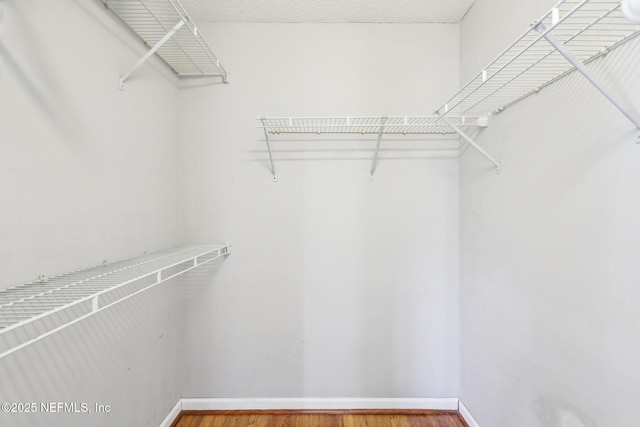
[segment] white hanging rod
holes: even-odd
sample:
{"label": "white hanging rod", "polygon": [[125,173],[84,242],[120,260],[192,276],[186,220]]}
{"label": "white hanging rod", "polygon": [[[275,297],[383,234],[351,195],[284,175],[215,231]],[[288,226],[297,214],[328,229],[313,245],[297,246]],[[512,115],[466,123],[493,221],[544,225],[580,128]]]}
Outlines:
{"label": "white hanging rod", "polygon": [[221,76],[226,84],[230,82],[230,76],[213,52],[207,42],[201,35],[197,27],[179,0],[103,0],[104,4],[110,9],[151,48],[120,80],[121,89],[132,73],[150,58],[156,52],[178,76]]}
{"label": "white hanging rod", "polygon": [[[640,34],[640,25],[631,23],[625,18],[620,9],[620,2],[611,0],[597,1],[584,0],[576,1],[565,0],[559,2],[520,37],[475,76],[450,99],[436,111],[440,114],[466,114],[470,112],[498,112],[540,90],[560,78],[575,70],[574,65],[566,56],[557,50],[558,45],[563,45],[576,61],[587,63],[634,38]],[[557,45],[547,44],[551,36],[557,41]],[[619,109],[625,110],[629,109],[614,102]],[[631,120],[637,124],[637,120]]]}
{"label": "white hanging rod", "polygon": [[[53,318],[53,316],[64,311],[70,316],[69,310],[91,303],[91,309],[86,313],[77,315],[52,329],[11,347],[0,354],[1,359],[76,323],[195,268],[217,259],[230,253],[230,244],[214,246],[201,246],[173,249],[70,273],[48,279],[0,290],[0,336],[22,328],[35,322]],[[141,288],[113,299],[107,297],[105,305],[101,303],[101,297],[105,297],[116,290],[125,291],[124,286],[138,284],[145,285]]]}

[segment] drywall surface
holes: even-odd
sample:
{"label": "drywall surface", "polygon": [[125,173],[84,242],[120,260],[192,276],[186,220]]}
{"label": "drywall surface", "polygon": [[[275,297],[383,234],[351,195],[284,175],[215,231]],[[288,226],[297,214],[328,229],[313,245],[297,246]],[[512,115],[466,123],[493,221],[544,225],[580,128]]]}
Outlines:
{"label": "drywall surface", "polygon": [[[230,86],[190,81],[180,92],[181,225],[185,243],[231,241],[234,251],[207,282],[185,282],[183,397],[457,397],[458,343],[458,161],[434,157],[451,156],[451,151],[427,152],[423,149],[435,143],[414,142],[411,151],[400,141],[382,141],[384,152],[373,182],[368,179],[376,138],[312,136],[273,141],[279,180],[272,182],[264,137],[256,116],[396,115],[427,115],[458,86],[458,25],[280,24],[218,24],[201,27],[233,76]],[[457,148],[456,139],[442,147]]]}
{"label": "drywall surface", "polygon": [[50,275],[101,263],[105,259],[119,259],[171,246],[177,242],[177,81],[164,66],[155,60],[132,76],[124,92],[118,89],[119,76],[128,71],[144,52],[144,46],[98,1],[33,1],[0,3],[4,10],[0,46],[0,255],[2,270],[1,288],[33,280],[40,275]]}
{"label": "drywall surface", "polygon": [[[58,0],[15,1],[1,1],[3,30],[0,36],[0,244],[1,288],[36,279],[40,275],[51,275],[170,246],[177,243],[178,222],[177,197],[177,80],[155,59],[134,74],[123,93],[118,88],[119,76],[127,71],[144,52],[144,46],[105,9],[101,1]],[[111,405],[111,414],[103,416],[61,413],[36,414],[0,414],[0,426],[64,425],[69,426],[157,426],[178,399],[176,371],[178,336],[174,296],[154,293],[155,299],[135,299],[125,308],[106,313],[0,361],[0,401],[20,403],[63,402]]]}
{"label": "drywall surface", "polygon": [[[481,426],[494,427],[601,427],[638,425],[634,414],[640,397],[639,290],[640,202],[637,196],[640,182],[638,130],[579,75],[571,75],[492,118],[490,125],[477,140],[502,160],[502,173],[496,176],[491,165],[470,149],[461,161],[461,372],[460,397]],[[616,92],[639,111],[640,87],[636,72],[640,63],[640,45],[636,42],[614,51],[590,67]],[[464,33],[498,30],[496,20],[463,22]]]}
{"label": "drywall surface", "polygon": [[173,279],[71,326],[24,349],[0,359],[0,402],[4,405],[0,414],[0,425],[16,427],[63,426],[87,426],[98,427],[127,426],[158,427],[179,398],[180,352],[179,346],[180,322],[179,304],[180,290],[178,281]]}

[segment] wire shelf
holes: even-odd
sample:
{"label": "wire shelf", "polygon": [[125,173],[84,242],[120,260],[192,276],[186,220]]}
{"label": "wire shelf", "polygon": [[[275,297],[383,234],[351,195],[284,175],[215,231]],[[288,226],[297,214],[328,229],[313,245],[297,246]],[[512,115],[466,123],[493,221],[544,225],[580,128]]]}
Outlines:
{"label": "wire shelf", "polygon": [[[339,134],[380,134],[384,135],[389,134],[396,135],[455,134],[456,132],[438,116],[371,116],[369,117],[295,117],[257,118],[261,123],[258,127],[273,135],[282,134],[309,134],[313,133],[320,134],[324,133]],[[479,116],[448,116],[447,119],[454,124],[462,127],[467,126],[478,126]]]}
{"label": "wire shelf", "polygon": [[[6,338],[10,332],[26,330],[25,326],[32,326],[27,332],[28,338],[20,343],[4,349],[0,356],[2,358],[67,326],[179,275],[230,253],[230,245],[199,246],[170,249],[126,260],[110,263],[49,278],[0,290],[0,337]],[[39,329],[37,334],[33,336],[32,329]],[[60,314],[64,314],[64,320],[60,320]]]}
{"label": "wire shelf", "polygon": [[620,1],[600,0],[565,0],[558,3],[546,14],[537,21],[521,36],[436,111],[440,114],[453,113],[457,114],[498,112],[514,104],[574,71],[574,67],[549,43],[545,39],[545,34],[551,34],[571,51],[577,59],[586,64],[603,55],[640,34],[640,25],[631,23],[623,14],[620,8]]}
{"label": "wire shelf", "polygon": [[177,24],[184,21],[184,25],[175,32],[172,37],[161,45],[156,52],[178,76],[221,76],[227,79],[228,74],[206,41],[201,35],[194,22],[190,17],[181,3],[177,0],[103,0],[104,4],[110,9],[133,31],[138,35],[147,46],[156,46]]}
{"label": "wire shelf", "polygon": [[357,116],[352,117],[261,117],[256,119],[261,123],[257,127],[264,131],[273,182],[277,182],[277,177],[272,148],[270,142],[270,136],[282,134],[350,134],[377,135],[377,142],[370,172],[371,181],[376,170],[383,136],[388,135],[445,135],[458,134],[464,137],[464,130],[488,126],[488,120],[487,116],[422,116]]}

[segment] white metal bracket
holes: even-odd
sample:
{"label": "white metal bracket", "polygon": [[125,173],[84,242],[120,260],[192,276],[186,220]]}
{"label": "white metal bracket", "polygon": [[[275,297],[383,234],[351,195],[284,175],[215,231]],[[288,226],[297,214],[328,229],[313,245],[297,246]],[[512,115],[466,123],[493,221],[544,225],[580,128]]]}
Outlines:
{"label": "white metal bracket", "polygon": [[501,164],[477,143],[465,133],[461,129],[455,125],[444,116],[440,115],[436,112],[439,115],[440,119],[453,129],[454,131],[464,139],[473,147],[492,163],[495,165],[497,174],[500,174],[501,170]]}
{"label": "white metal bracket", "polygon": [[548,32],[542,23],[538,23],[534,27],[556,50],[559,53],[570,63],[594,86],[621,112],[640,130],[640,119],[632,109],[614,93],[588,68],[577,58],[571,52],[567,47]]}
{"label": "white metal bracket", "polygon": [[266,117],[265,119],[264,117],[260,119],[262,123],[266,141],[269,157],[271,167],[272,177],[273,182],[276,182],[277,180],[276,170],[274,165],[272,151],[270,145],[269,137],[269,133],[267,127],[265,123]]}
{"label": "white metal bracket", "polygon": [[[124,91],[124,84],[134,71],[136,70],[143,64],[159,49],[179,30],[185,25],[185,21],[186,20],[182,19],[164,36],[139,60],[136,63],[130,71],[120,78],[120,89]],[[227,82],[227,78],[225,76],[225,83]]]}
{"label": "white metal bracket", "polygon": [[372,165],[370,171],[370,179],[372,182],[377,166],[379,153],[381,144],[382,136],[384,132],[386,122],[388,118],[387,116],[383,116],[380,120],[380,126],[377,139],[377,143],[374,157]]}

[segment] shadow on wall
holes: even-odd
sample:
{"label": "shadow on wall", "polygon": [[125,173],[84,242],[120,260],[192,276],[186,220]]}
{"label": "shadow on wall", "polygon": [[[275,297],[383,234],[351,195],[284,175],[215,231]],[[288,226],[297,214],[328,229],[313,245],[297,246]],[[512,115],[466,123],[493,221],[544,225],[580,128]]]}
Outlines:
{"label": "shadow on wall", "polygon": [[[127,25],[120,21],[116,14],[109,10],[104,4],[102,0],[92,0],[98,8],[90,6],[86,0],[73,0],[77,7],[83,11],[87,17],[91,18],[95,25],[94,27],[106,32],[112,37],[120,41],[122,49],[126,47],[136,57],[141,56],[145,53],[147,48],[144,43]],[[178,81],[174,78],[175,74],[170,69],[162,60],[157,58],[145,62],[145,67],[149,67],[159,74],[165,77],[168,82],[178,87]],[[134,63],[125,62],[118,65],[118,69],[121,75],[130,70]],[[137,75],[146,72],[140,69],[127,81],[133,81]],[[113,25],[123,30],[118,32],[111,24],[110,20],[113,21]],[[119,79],[114,79],[114,88],[117,83]]]}
{"label": "shadow on wall", "polygon": [[[203,296],[203,292],[207,290],[211,290],[211,284],[219,272],[226,259],[222,257],[197,268],[187,272],[180,278],[180,302],[187,307],[202,306],[206,308],[208,301]],[[184,314],[187,318],[190,313],[188,310]]]}
{"label": "shadow on wall", "polygon": [[[0,376],[2,383],[0,390],[0,402],[37,402],[36,410],[16,413],[0,413],[0,425],[10,425],[16,427],[42,425],[53,424],[70,426],[158,425],[177,399],[177,370],[179,354],[179,318],[178,301],[180,289],[177,280],[173,279],[88,318],[22,349],[16,353],[0,359]],[[64,402],[72,407],[59,409],[55,404],[51,414],[40,405],[50,402]],[[64,324],[75,317],[70,313],[62,312],[59,320]],[[49,331],[51,324],[36,324],[33,328],[43,328],[40,332]],[[95,404],[108,405],[109,409],[101,412],[95,410]],[[2,339],[3,344],[12,344]]]}
{"label": "shadow on wall", "polygon": [[[84,127],[83,112],[71,100],[69,88],[70,80],[59,64],[51,49],[52,44],[65,39],[58,34],[49,32],[46,27],[37,24],[30,16],[29,8],[21,2],[10,2],[4,14],[5,25],[3,38],[7,39],[7,43],[0,43],[0,54],[9,70],[10,74],[40,109],[46,117],[50,119],[52,125],[68,140],[73,140],[73,137],[81,138],[90,134]],[[20,28],[19,34],[9,34],[8,19],[12,19],[11,29]],[[20,43],[9,43],[9,40],[19,40]]]}
{"label": "shadow on wall", "polygon": [[544,427],[597,427],[593,420],[581,410],[573,405],[567,403],[560,400],[556,400],[549,398],[540,398],[533,402],[534,412]]}
{"label": "shadow on wall", "polygon": [[199,89],[205,87],[220,85],[226,85],[222,77],[214,76],[184,76],[180,78],[180,90]]}
{"label": "shadow on wall", "polygon": [[[4,66],[11,70],[11,74],[17,77],[18,81],[17,83],[24,88],[26,93],[36,102],[33,103],[39,107],[46,117],[50,119],[52,124],[62,131],[63,134],[67,136],[72,135],[77,132],[77,122],[82,123],[82,121],[72,120],[73,115],[69,114],[70,106],[60,106],[60,100],[66,99],[59,94],[50,96],[44,88],[52,88],[60,85],[43,80],[36,76],[30,75],[28,67],[23,66],[9,50],[0,43],[0,57],[2,57]],[[44,70],[52,67],[45,66]]]}
{"label": "shadow on wall", "polygon": [[[286,136],[278,136],[278,140],[269,138],[274,162],[357,160],[372,161],[376,155],[376,139],[370,137],[359,137],[359,136],[332,138],[328,135],[320,137],[287,138]],[[424,135],[420,137],[408,138],[383,138],[378,154],[378,160],[424,160],[457,159],[459,154],[459,138],[450,135],[441,136]],[[256,141],[251,150],[246,150],[246,161],[264,163],[265,167],[269,168],[269,154],[265,139],[263,138]]]}

